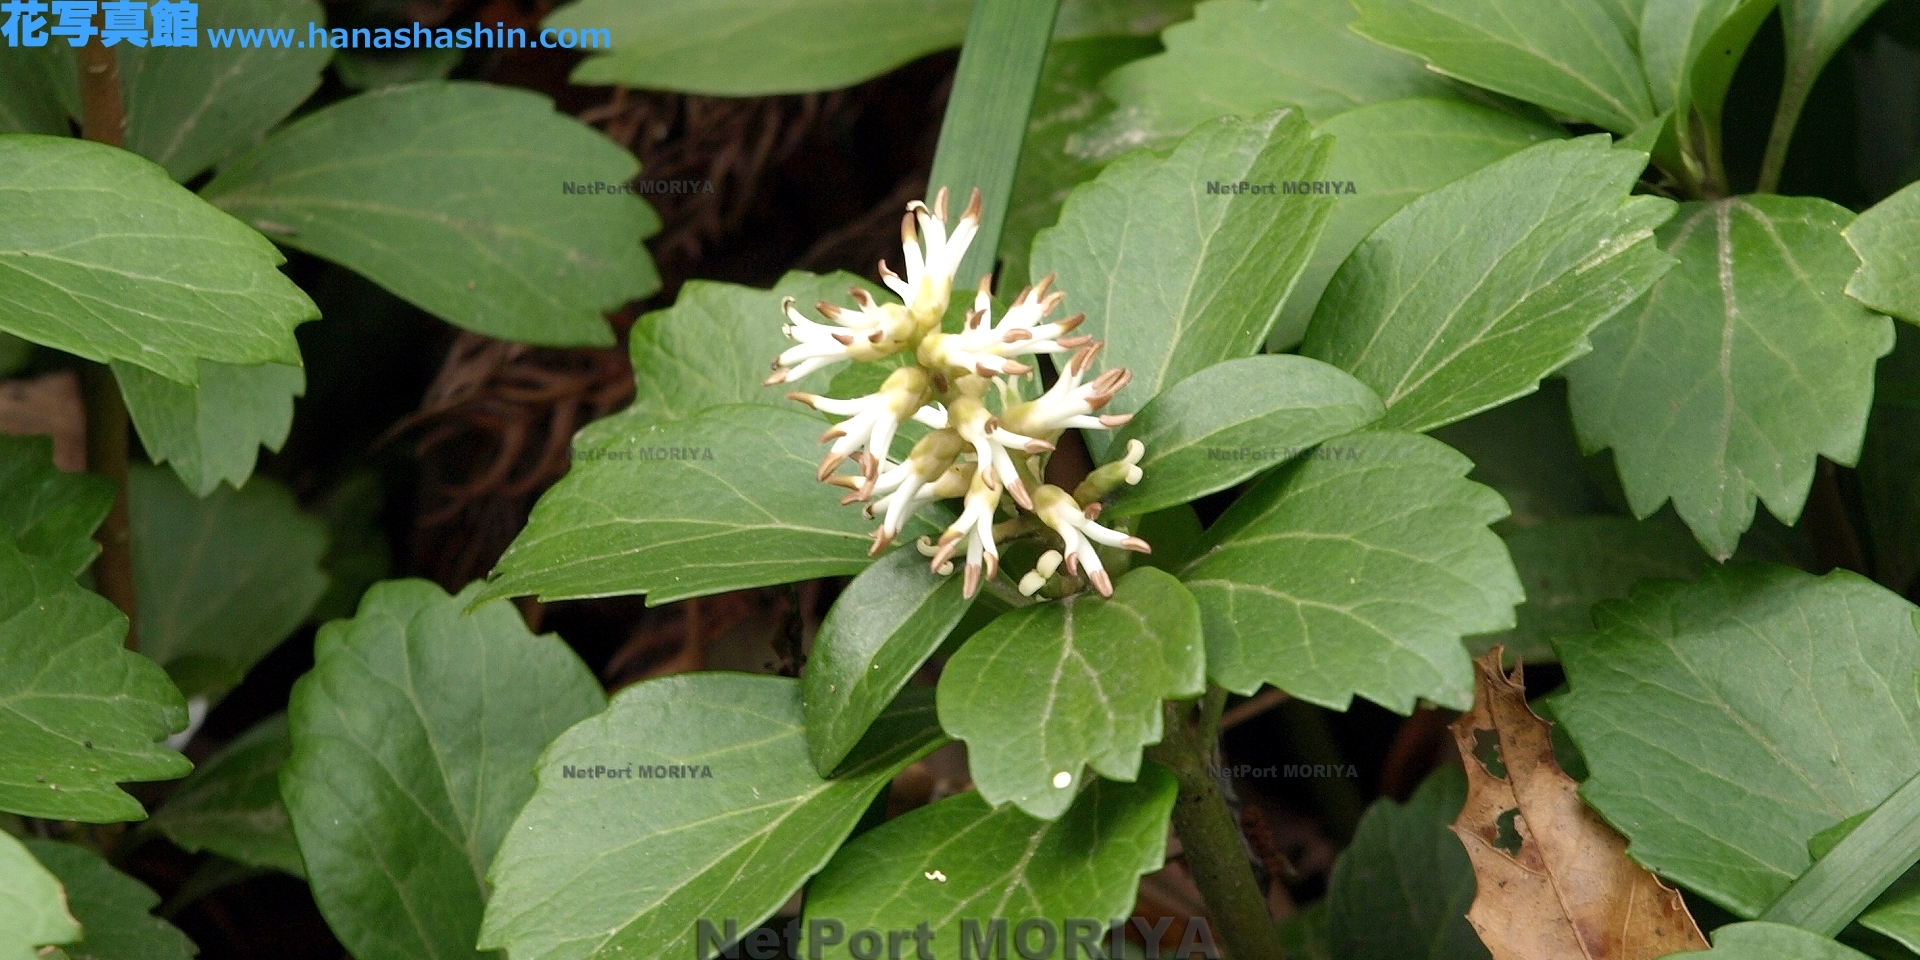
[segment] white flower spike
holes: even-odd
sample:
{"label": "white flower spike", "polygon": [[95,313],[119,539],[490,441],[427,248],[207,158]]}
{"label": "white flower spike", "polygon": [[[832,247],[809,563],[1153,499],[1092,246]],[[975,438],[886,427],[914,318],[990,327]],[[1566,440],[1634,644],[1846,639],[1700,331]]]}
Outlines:
{"label": "white flower spike", "polygon": [[[1048,583],[1062,565],[1106,596],[1114,589],[1095,544],[1148,553],[1145,541],[1095,522],[1102,498],[1122,484],[1139,483],[1144,446],[1131,440],[1123,458],[1092,471],[1071,496],[1044,481],[1047,460],[1064,431],[1109,429],[1128,421],[1128,416],[1098,414],[1130,380],[1126,369],[1091,372],[1101,344],[1073,334],[1085,315],[1047,321],[1065,299],[1049,275],[1018,295],[995,323],[989,277],[981,280],[963,330],[950,334],[941,330],[959,263],[978,232],[983,203],[977,190],[951,233],[947,228],[947,194],[943,189],[931,205],[911,203],[902,225],[905,279],[881,264],[882,279],[904,302],[882,304],[855,288],[856,311],[819,303],[820,323],[799,312],[790,297],[782,303],[787,335],[798,342],[778,357],[768,384],[789,382],[841,361],[869,362],[902,354],[904,360],[874,393],[849,400],[796,391],[788,397],[843,420],[826,431],[821,441],[832,444],[818,471],[821,480],[848,490],[842,505],[865,501],[867,518],[879,518],[870,553],[877,555],[895,542],[916,512],[937,501],[961,499],[959,515],[934,542],[923,536],[915,544],[937,575],[951,575],[964,549],[964,594],[969,597],[998,576],[1001,541],[1036,538],[1048,542],[1033,570],[1018,579],[1017,591],[1031,597]],[[1017,379],[1036,370],[1021,358],[1070,353],[1054,385],[1029,401],[1032,385]],[[891,442],[909,419],[930,428],[901,463],[890,461]],[[858,473],[835,472],[850,461]]]}

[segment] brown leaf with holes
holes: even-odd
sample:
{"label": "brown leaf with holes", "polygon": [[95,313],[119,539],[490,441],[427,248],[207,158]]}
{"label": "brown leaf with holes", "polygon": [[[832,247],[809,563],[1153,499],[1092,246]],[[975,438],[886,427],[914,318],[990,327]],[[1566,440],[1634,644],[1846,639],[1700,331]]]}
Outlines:
{"label": "brown leaf with holes", "polygon": [[1602,820],[1577,794],[1577,784],[1557,766],[1548,727],[1527,705],[1518,665],[1510,677],[1502,671],[1500,647],[1476,659],[1477,686],[1474,707],[1451,726],[1468,775],[1469,790],[1464,809],[1451,827],[1469,852],[1478,886],[1468,917],[1495,960],[1646,960],[1709,947],[1678,893],[1627,857],[1625,839]]}

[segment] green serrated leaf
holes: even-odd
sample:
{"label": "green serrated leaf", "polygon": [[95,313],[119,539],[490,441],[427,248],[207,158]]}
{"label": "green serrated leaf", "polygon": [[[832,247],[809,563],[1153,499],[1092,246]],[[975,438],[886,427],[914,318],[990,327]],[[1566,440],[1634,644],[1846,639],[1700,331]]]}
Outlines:
{"label": "green serrated leaf", "polygon": [[1099,36],[1060,42],[1061,30],[1076,4],[1065,0],[1038,84],[1009,202],[999,248],[1000,270],[996,283],[1004,291],[1018,290],[1031,282],[1028,268],[1033,239],[1042,230],[1055,224],[1072,187],[1096,176],[1102,163],[1068,152],[1068,143],[1091,125],[1108,102],[1096,87],[1099,79],[1121,65],[1156,52],[1160,46],[1149,36]]}
{"label": "green serrated leaf", "polygon": [[1673,263],[1653,242],[1653,229],[1673,215],[1674,204],[1661,198],[1629,196],[1645,163],[1640,154],[1612,149],[1609,137],[1600,135],[1536,145],[1412,201],[1372,233],[1334,274],[1300,351],[1347,370],[1377,391],[1387,405],[1385,426],[1416,432],[1432,429],[1533,391],[1544,376],[1586,352],[1588,333],[1643,294]]}
{"label": "green serrated leaf", "polygon": [[694,596],[858,572],[868,566],[869,524],[856,508],[838,506],[838,488],[817,483],[819,417],[805,412],[745,404],[713,408],[685,420],[661,422],[641,414],[623,413],[594,422],[575,437],[572,471],[541,498],[526,526],[497,565],[483,599],[534,593],[544,600],[645,593],[654,605]]}
{"label": "green serrated leaf", "polygon": [[172,182],[161,168],[128,152],[84,140],[24,135],[0,135],[0,267],[0,328],[30,340],[100,362],[127,361],[184,384],[197,381],[199,359],[239,364],[301,363],[293,327],[319,315],[311,299],[275,268],[284,258],[264,238]]}
{"label": "green serrated leaf", "polygon": [[441,319],[489,336],[551,346],[609,345],[615,340],[602,314],[657,290],[660,283],[641,241],[658,230],[659,220],[640,197],[622,191],[567,194],[574,185],[619,187],[639,172],[633,156],[584,124],[553,111],[551,100],[531,92],[476,83],[425,82],[361,94],[323,108],[283,128],[225,168],[203,191],[207,199],[285,244],[346,266]]}
{"label": "green serrated leaf", "polygon": [[1051,820],[1063,815],[1087,779],[1085,767],[1111,779],[1131,781],[1139,775],[1143,747],[1159,742],[1163,734],[1162,700],[1198,697],[1204,690],[1206,669],[1199,611],[1187,590],[1164,570],[1142,567],[1120,577],[1109,600],[1086,594],[1007,612],[970,639],[943,669],[938,689],[940,720],[944,730],[968,744],[969,770],[982,796],[995,807],[1011,802],[1030,815]]}
{"label": "green serrated leaf", "polygon": [[1272,473],[1239,499],[1209,530],[1205,549],[1182,573],[1204,616],[1209,678],[1231,691],[1249,695],[1266,682],[1314,704],[1344,711],[1355,693],[1404,715],[1420,696],[1460,710],[1472,702],[1472,667],[1461,637],[1511,628],[1523,592],[1503,543],[1487,526],[1507,515],[1506,505],[1494,491],[1463,479],[1472,463],[1438,441],[1405,433],[1363,432],[1335,441],[1341,456],[1296,461]]}
{"label": "green serrated leaf", "polygon": [[300,367],[275,364],[240,366],[201,360],[198,385],[179,384],[130,363],[115,361],[113,370],[134,425],[150,457],[157,463],[167,462],[196,495],[208,496],[223,480],[238,488],[252,475],[260,446],[277,452],[289,436],[295,398],[305,393],[305,373]]}
{"label": "green serrated leaf", "polygon": [[570,76],[574,84],[605,84],[733,97],[812,92],[851,86],[930,52],[959,45],[966,31],[972,0],[792,0],[773,7],[755,0],[654,0],[640,5],[617,0],[577,0],[546,18],[546,28],[609,29],[614,49],[590,55]]}
{"label": "green serrated leaf", "polygon": [[[774,913],[839,847],[881,788],[903,768],[942,743],[930,698],[911,691],[873,727],[837,779],[820,779],[809,760],[799,683],[785,678],[698,672],[635,684],[615,697],[606,712],[567,731],[541,756],[538,791],[520,814],[489,876],[493,886],[480,948],[508,950],[516,960],[610,960],[627,954],[672,957],[693,954],[697,921],[735,918],[746,931]],[[618,777],[595,775],[596,767],[622,770]],[[702,719],[697,725],[680,722],[692,712]]]}
{"label": "green serrated leaf", "polygon": [[[784,297],[792,296],[801,311],[815,316],[815,304],[823,301],[850,308],[849,289],[859,287],[883,302],[898,300],[871,283],[844,271],[820,276],[793,270],[769,290],[698,280],[685,283],[672,307],[642,315],[630,334],[630,350],[638,390],[628,413],[655,421],[685,420],[715,405],[756,403],[796,410],[802,408],[785,397],[790,392],[826,393],[831,374],[826,370],[794,381],[770,386],[765,384],[772,360],[794,343],[781,332],[788,321],[780,309]],[[870,364],[860,364],[846,369],[866,369]]]}
{"label": "green serrated leaf", "polygon": [[175,180],[184,182],[258,141],[318,89],[330,52],[323,46],[306,46],[308,25],[326,23],[325,11],[316,0],[202,0],[199,21],[200,30],[227,28],[292,29],[301,42],[284,46],[265,45],[226,50],[215,56],[202,48],[118,45],[116,50],[124,104],[126,148],[163,166]]}
{"label": "green serrated leaf", "polygon": [[1759,922],[1746,922],[1723,926],[1712,932],[1713,949],[1701,954],[1677,954],[1676,957],[1700,955],[1701,960],[1872,960],[1867,955],[1825,937],[1783,924]]}
{"label": "green serrated leaf", "polygon": [[1920,769],[1920,701],[1913,695],[1920,654],[1909,603],[1856,575],[1838,570],[1822,578],[1780,566],[1739,565],[1711,569],[1696,583],[1657,581],[1640,584],[1627,601],[1603,603],[1594,611],[1598,633],[1560,638],[1554,642],[1572,689],[1555,702],[1555,713],[1585,757],[1591,773],[1582,790],[1583,797],[1630,840],[1633,859],[1744,917],[1758,917],[1809,864],[1808,838],[1838,821],[1878,804]]}
{"label": "green serrated leaf", "polygon": [[1846,293],[1869,307],[1920,325],[1920,182],[1890,196],[1862,214],[1841,232],[1860,259],[1860,266],[1846,284]]}
{"label": "green serrated leaf", "polygon": [[826,777],[848,756],[872,723],[941,644],[973,604],[962,594],[963,578],[934,574],[916,550],[898,550],[873,563],[846,587],[819,626],[801,683],[806,712],[809,754],[816,770]]}
{"label": "green serrated leaf", "polygon": [[1121,106],[1082,136],[1082,152],[1111,153],[1142,144],[1155,144],[1178,137],[1202,123],[1223,116],[1253,117],[1287,106],[1298,107],[1313,123],[1366,104],[1412,97],[1457,96],[1457,88],[1404,54],[1375,44],[1347,29],[1355,10],[1342,0],[1212,0],[1196,6],[1194,19],[1170,27],[1162,37],[1167,51],[1119,69],[1101,83],[1103,92]]}
{"label": "green serrated leaf", "polygon": [[1627,135],[1658,116],[1635,48],[1637,29],[1599,3],[1583,0],[1544,7],[1504,0],[1355,0],[1360,16],[1352,28],[1365,37],[1424,58],[1439,72]]}
{"label": "green serrated leaf", "polygon": [[1626,598],[1635,582],[1648,579],[1694,579],[1708,560],[1683,526],[1665,515],[1641,521],[1615,516],[1589,516],[1550,520],[1508,533],[1504,539],[1528,596],[1516,612],[1517,624],[1511,632],[1475,638],[1470,647],[1477,653],[1503,645],[1507,656],[1530,663],[1554,660],[1551,639],[1592,630],[1591,607],[1601,601]]}
{"label": "green serrated leaf", "polygon": [[187,852],[208,851],[249,866],[271,868],[305,879],[305,870],[286,809],[280,797],[278,775],[291,750],[286,716],[278,713],[251,728],[204,763],[174,791],[147,824],[147,828],[160,831]]}
{"label": "green serrated leaf", "polygon": [[54,467],[52,439],[44,436],[20,437],[0,433],[0,530],[9,531],[22,551],[47,558],[72,575],[77,575],[91,563],[99,548],[91,536],[110,510],[116,490],[111,479],[91,474],[70,474]]}
{"label": "green serrated leaf", "polygon": [[354,619],[323,626],[316,641],[315,668],[293,688],[288,715],[293,750],[280,773],[280,787],[316,901],[334,933],[359,960],[411,960],[420,956],[472,957],[488,893],[483,878],[514,819],[534,791],[533,766],[551,739],[605,707],[604,695],[590,671],[556,635],[532,635],[510,603],[474,605],[476,586],[451,597],[429,582],[409,580],[383,583],[369,591]]}
{"label": "green serrated leaf", "polygon": [[288,490],[270,478],[260,477],[241,490],[223,487],[203,499],[184,488],[170,471],[136,465],[127,476],[142,654],[161,664],[186,696],[218,695],[239,684],[249,669],[297,628],[326,588],[327,578],[318,565],[327,548],[326,525],[302,513]]}
{"label": "green serrated leaf", "polygon": [[45,840],[28,840],[25,846],[61,881],[72,916],[79,922],[84,939],[66,944],[64,951],[69,960],[190,960],[199,951],[179,929],[149,912],[161,902],[159,896],[138,880],[119,871],[94,852],[72,844]]}
{"label": "green serrated leaf", "polygon": [[1839,235],[1852,213],[1830,202],[1812,198],[1753,196],[1689,205],[1660,232],[1660,241],[1681,263],[1619,320],[1593,333],[1594,353],[1567,368],[1572,410],[1585,449],[1611,448],[1634,514],[1648,517],[1669,499],[1708,552],[1720,560],[1730,556],[1753,519],[1756,498],[1786,525],[1796,522],[1812,480],[1817,454],[1850,466],[1858,456],[1872,397],[1874,362],[1893,347],[1893,323],[1843,296],[1841,290],[1860,262]]}
{"label": "green serrated leaf", "polygon": [[1365,106],[1335,116],[1316,127],[1316,136],[1329,136],[1335,142],[1324,178],[1334,183],[1354,183],[1355,194],[1334,194],[1334,213],[1305,273],[1288,301],[1268,344],[1275,349],[1290,347],[1302,338],[1329,280],[1358,244],[1410,201],[1534,144],[1566,135],[1557,127],[1465,101],[1425,98],[1392,101]]}
{"label": "green serrated leaf", "polygon": [[23,844],[5,832],[0,832],[0,960],[44,960],[44,955],[36,949],[51,944],[70,944],[80,939],[81,927],[70,913],[59,879],[38,862]]}
{"label": "green serrated leaf", "polygon": [[[1253,120],[1223,119],[1199,127],[1165,157],[1142,151],[1111,164],[1096,180],[1077,187],[1067,201],[1059,224],[1035,237],[1032,274],[1056,273],[1069,308],[1087,312],[1084,332],[1106,342],[1106,362],[1132,369],[1135,381],[1107,408],[1112,413],[1134,412],[1164,388],[1213,364],[1258,352],[1305,264],[1331,211],[1330,197],[1278,193],[1279,182],[1317,179],[1330,144],[1310,141],[1308,126],[1296,111],[1282,110]],[[1244,181],[1275,190],[1271,193],[1208,194],[1209,186]]]}
{"label": "green serrated leaf", "polygon": [[[1036,820],[1014,807],[993,808],[978,792],[969,792],[920,808],[862,835],[842,849],[808,889],[806,921],[836,920],[847,930],[910,930],[925,922],[930,928],[928,956],[957,957],[963,954],[962,923],[970,919],[989,938],[997,920],[1009,931],[1024,919],[1050,920],[1059,936],[1089,935],[1102,952],[1112,943],[1107,921],[1126,919],[1134,904],[1140,877],[1162,867],[1169,822],[1177,791],[1175,779],[1164,767],[1148,763],[1135,784],[1096,780],[1057,821]],[[853,957],[847,942],[828,947],[821,937],[825,957]]]}
{"label": "green serrated leaf", "polygon": [[1385,799],[1375,803],[1362,818],[1353,841],[1336,862],[1328,883],[1326,922],[1331,955],[1346,960],[1401,960],[1415,956],[1438,960],[1485,960],[1490,956],[1465,915],[1475,895],[1475,876],[1464,847],[1449,828],[1466,800],[1466,780],[1459,767],[1442,767],[1427,779],[1404,806]]}
{"label": "green serrated leaf", "polygon": [[1379,419],[1384,409],[1373,391],[1340,369],[1309,358],[1284,355],[1248,357],[1213,365],[1163,390],[1111,439],[1117,450],[1136,438],[1145,444],[1141,483],[1120,489],[1110,506],[1114,516],[1131,516],[1165,509],[1232,486],[1330,438],[1347,434]]}
{"label": "green serrated leaf", "polygon": [[177,779],[193,768],[184,757],[160,745],[163,739],[187,726],[186,702],[155,663],[122,648],[127,621],[108,601],[76,584],[69,568],[22,552],[8,539],[0,537],[0,810],[43,818],[109,822],[144,819],[142,804],[114,785],[120,782]]}

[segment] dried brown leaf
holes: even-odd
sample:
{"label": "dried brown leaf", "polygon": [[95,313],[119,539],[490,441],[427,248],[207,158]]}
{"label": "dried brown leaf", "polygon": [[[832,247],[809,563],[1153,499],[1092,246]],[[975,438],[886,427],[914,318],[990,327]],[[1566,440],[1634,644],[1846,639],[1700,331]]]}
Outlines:
{"label": "dried brown leaf", "polygon": [[1473,709],[1451,725],[1469,780],[1468,799],[1452,828],[1470,855],[1479,888],[1468,917],[1495,960],[1649,960],[1677,952],[1709,949],[1678,893],[1627,857],[1625,839],[1598,817],[1577,794],[1577,784],[1560,769],[1553,754],[1548,725],[1527,706],[1519,666],[1509,676],[1502,671],[1500,647],[1476,659],[1476,697]]}

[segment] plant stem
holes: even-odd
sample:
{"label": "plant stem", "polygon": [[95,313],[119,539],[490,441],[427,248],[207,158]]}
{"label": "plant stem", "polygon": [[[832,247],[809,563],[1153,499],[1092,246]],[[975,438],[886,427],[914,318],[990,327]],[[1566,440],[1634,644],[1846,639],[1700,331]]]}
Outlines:
{"label": "plant stem", "polygon": [[93,566],[96,589],[128,618],[128,629],[125,642],[127,649],[138,650],[135,586],[132,565],[130,523],[126,478],[128,466],[128,415],[111,369],[102,364],[87,363],[81,372],[86,416],[88,471],[111,478],[116,484],[115,502],[95,535],[101,551]]}
{"label": "plant stem", "polygon": [[1165,705],[1165,739],[1149,751],[1149,757],[1171,768],[1178,784],[1178,796],[1172,816],[1174,828],[1182,843],[1186,863],[1205,902],[1226,954],[1232,960],[1284,960],[1285,952],[1252,869],[1245,843],[1233,814],[1209,769],[1227,691],[1212,685],[1198,703],[1170,702]]}
{"label": "plant stem", "polygon": [[1790,72],[1784,80],[1775,116],[1766,147],[1755,191],[1762,194],[1777,192],[1790,142],[1799,118],[1811,90],[1816,72],[1803,69],[1799,72]]}
{"label": "plant stem", "polygon": [[[114,504],[95,536],[102,550],[93,567],[97,589],[129,619],[125,647],[138,650],[138,642],[127,483],[129,431],[128,414],[112,371],[104,364],[88,363],[82,371],[87,431],[88,469],[109,478],[117,484]],[[124,111],[115,55],[95,37],[78,54],[78,82],[83,110],[81,125],[84,138],[117,148],[124,146]]]}

